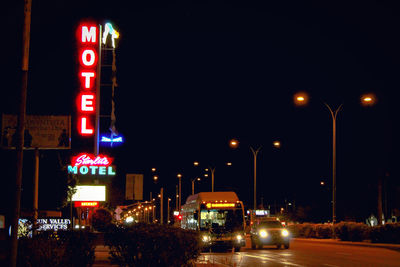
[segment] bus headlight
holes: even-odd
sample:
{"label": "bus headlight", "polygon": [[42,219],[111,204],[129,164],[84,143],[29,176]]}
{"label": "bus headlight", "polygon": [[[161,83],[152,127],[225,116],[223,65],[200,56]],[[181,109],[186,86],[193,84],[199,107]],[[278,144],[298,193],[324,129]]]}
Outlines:
{"label": "bus headlight", "polygon": [[268,234],[266,230],[260,230],[259,232],[259,236],[262,238],[264,238],[268,236]]}
{"label": "bus headlight", "polygon": [[209,242],[211,239],[209,235],[203,235],[202,237],[202,241],[205,242]]}
{"label": "bus headlight", "polygon": [[288,237],[289,236],[289,232],[285,229],[284,228],[281,232],[281,235],[284,237]]}
{"label": "bus headlight", "polygon": [[242,235],[238,234],[236,236],[237,241],[241,241],[243,239]]}

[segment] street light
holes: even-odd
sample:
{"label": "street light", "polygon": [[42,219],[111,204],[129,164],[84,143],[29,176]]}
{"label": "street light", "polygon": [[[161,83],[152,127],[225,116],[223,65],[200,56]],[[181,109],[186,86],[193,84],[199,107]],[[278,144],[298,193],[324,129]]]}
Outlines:
{"label": "street light", "polygon": [[281,146],[281,142],[278,140],[277,140],[273,142],[273,146],[276,148],[280,148]]}
{"label": "street light", "polygon": [[168,198],[168,202],[167,213],[167,224],[171,223],[170,222],[170,204],[171,198]]}
{"label": "street light", "polygon": [[[256,200],[256,179],[257,173],[256,175],[257,157],[259,150],[260,152],[261,147],[261,146],[255,150],[251,146],[250,149],[252,151],[254,159],[254,197],[253,201],[254,205],[254,211],[257,207]],[[239,141],[236,139],[231,139],[229,142],[229,146],[233,149],[234,149],[238,148],[239,144]],[[279,141],[275,141],[273,144],[274,146],[278,148],[280,147],[280,143]]]}
{"label": "street light", "polygon": [[[339,105],[334,111],[327,103],[324,102],[325,106],[327,107],[330,112],[332,119],[332,182],[333,180],[332,187],[332,224],[334,227],[334,225],[336,221],[336,121],[338,113],[341,109],[343,104]],[[335,237],[335,234],[333,230],[333,237]]]}
{"label": "street light", "polygon": [[258,152],[260,151],[261,147],[261,146],[255,150],[251,147],[250,148],[253,154],[254,160],[254,197],[253,201],[254,205],[254,210],[256,210],[257,206],[256,201],[257,203],[256,198],[256,175],[257,177],[256,173],[257,159]]}
{"label": "street light", "polygon": [[180,213],[181,207],[181,182],[182,174],[177,174],[177,176],[179,180],[179,194],[178,192],[179,199],[179,203],[178,208]]}
{"label": "street light", "polygon": [[192,195],[194,195],[194,190],[195,192],[194,188],[194,184],[196,180],[199,181],[202,179],[199,177],[197,177],[191,180],[192,186]]}
{"label": "street light", "polygon": [[[336,220],[336,122],[337,116],[339,112],[342,108],[343,104],[340,104],[336,109],[332,109],[327,103],[323,102],[324,104],[328,109],[330,113],[332,120],[332,227],[334,227]],[[307,103],[308,99],[308,97],[306,93],[302,93],[295,94],[295,103],[298,105],[303,105]],[[335,239],[335,233],[333,230],[333,236]]]}
{"label": "street light", "polygon": [[214,178],[215,166],[214,168],[210,167],[209,166],[210,173],[211,171],[212,185],[212,192],[214,192]]}
{"label": "street light", "polygon": [[364,106],[371,106],[375,104],[376,102],[376,96],[372,93],[368,93],[361,96],[361,104]]}

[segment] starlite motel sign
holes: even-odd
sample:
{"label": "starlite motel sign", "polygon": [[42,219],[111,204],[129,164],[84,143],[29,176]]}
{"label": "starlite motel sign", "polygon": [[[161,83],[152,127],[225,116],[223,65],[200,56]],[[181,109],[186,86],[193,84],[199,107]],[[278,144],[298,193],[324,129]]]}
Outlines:
{"label": "starlite motel sign", "polygon": [[93,136],[95,131],[94,127],[95,123],[96,105],[96,84],[95,86],[98,58],[98,42],[99,30],[97,25],[93,23],[82,23],[79,27],[77,33],[78,49],[79,73],[80,87],[77,100],[78,116],[78,131],[81,136]]}
{"label": "starlite motel sign", "polygon": [[71,165],[68,165],[68,173],[71,174],[89,175],[112,176],[116,175],[114,167],[111,165],[113,158],[102,155],[95,156],[91,154],[86,153],[82,153],[77,156],[72,158]]}

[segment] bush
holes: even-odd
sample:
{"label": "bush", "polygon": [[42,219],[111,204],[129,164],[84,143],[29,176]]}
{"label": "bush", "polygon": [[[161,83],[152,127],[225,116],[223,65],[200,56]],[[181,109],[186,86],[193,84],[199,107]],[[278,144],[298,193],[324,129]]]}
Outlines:
{"label": "bush", "polygon": [[111,226],[112,222],[112,217],[111,213],[107,210],[102,208],[99,208],[94,211],[91,217],[91,223],[94,229],[98,231],[103,232],[105,231]]}
{"label": "bush", "polygon": [[362,241],[366,239],[368,239],[368,230],[369,230],[367,225],[363,223],[349,222],[341,222],[335,225],[335,231],[336,235],[340,240],[345,241]]}
{"label": "bush", "polygon": [[111,231],[105,234],[105,244],[110,247],[111,262],[120,266],[188,266],[193,265],[193,261],[198,257],[200,253],[199,236],[197,232],[176,228],[172,226],[140,223],[128,228],[115,228]]}
{"label": "bush", "polygon": [[317,224],[316,227],[316,238],[325,239],[333,238],[332,237],[332,225],[328,224]]}
{"label": "bush", "polygon": [[92,234],[85,232],[79,232],[69,231],[61,232],[40,232],[31,238],[25,237],[21,237],[18,242],[18,266],[36,266],[40,267],[61,266],[92,266],[95,258],[93,238]]}
{"label": "bush", "polygon": [[331,225],[323,224],[313,224],[305,223],[303,224],[299,224],[289,225],[288,228],[291,233],[293,237],[308,238],[331,238],[332,236],[332,227]]}
{"label": "bush", "polygon": [[395,243],[400,244],[400,223],[388,223],[384,225],[382,225],[374,226],[370,228],[369,235],[372,243]]}
{"label": "bush", "polygon": [[292,235],[293,237],[306,238],[312,238],[316,236],[314,228],[312,224],[306,223],[302,223],[304,224],[297,224],[291,225],[287,227]]}

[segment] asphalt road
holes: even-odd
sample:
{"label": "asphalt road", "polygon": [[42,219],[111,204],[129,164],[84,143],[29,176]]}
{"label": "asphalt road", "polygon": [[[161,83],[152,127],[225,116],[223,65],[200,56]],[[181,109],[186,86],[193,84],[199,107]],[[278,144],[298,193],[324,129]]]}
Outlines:
{"label": "asphalt road", "polygon": [[295,240],[291,240],[290,249],[278,249],[272,246],[266,246],[262,249],[252,250],[248,247],[242,248],[241,252],[233,253],[203,253],[197,261],[201,263],[212,263],[218,266],[295,266],[297,267],[304,266],[310,267],[313,266],[341,267],[348,266],[379,267],[390,266],[400,266],[400,252],[395,250],[385,248],[332,244],[328,242],[311,242],[304,240]]}

